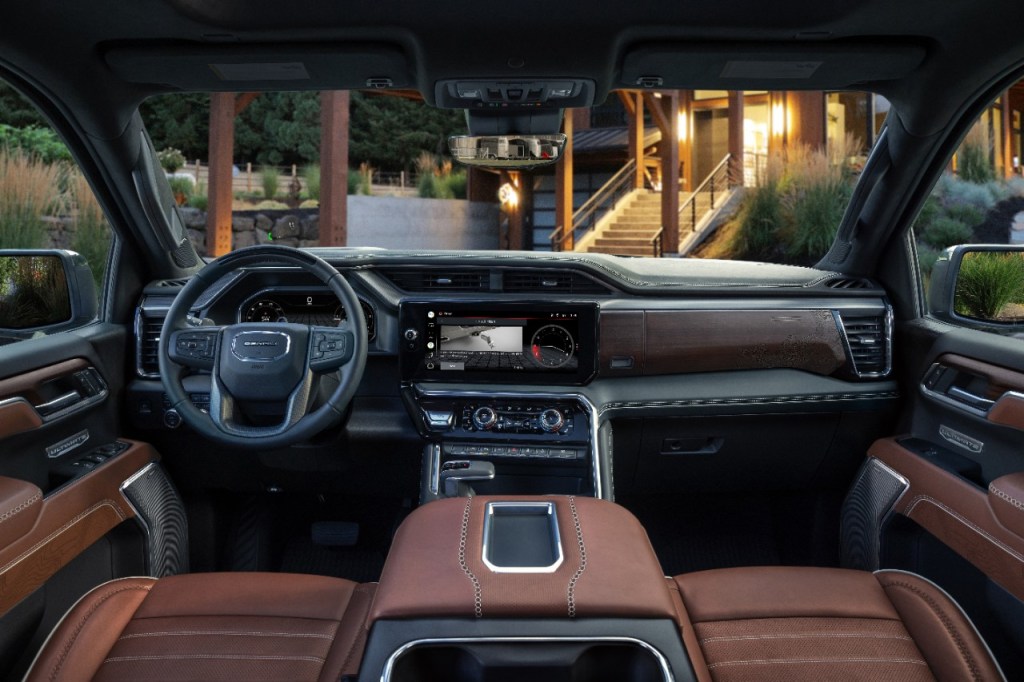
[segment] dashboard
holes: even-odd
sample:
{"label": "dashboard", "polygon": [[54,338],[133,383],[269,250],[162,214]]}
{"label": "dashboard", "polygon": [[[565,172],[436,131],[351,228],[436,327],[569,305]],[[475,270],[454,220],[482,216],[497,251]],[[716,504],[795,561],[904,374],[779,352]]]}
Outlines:
{"label": "dashboard", "polygon": [[[347,318],[347,312],[334,295],[326,291],[313,289],[297,290],[279,289],[259,292],[248,298],[238,307],[235,322],[287,322],[320,326],[340,326]],[[367,324],[368,340],[373,341],[376,335],[375,312],[372,306],[364,300],[359,300]]]}

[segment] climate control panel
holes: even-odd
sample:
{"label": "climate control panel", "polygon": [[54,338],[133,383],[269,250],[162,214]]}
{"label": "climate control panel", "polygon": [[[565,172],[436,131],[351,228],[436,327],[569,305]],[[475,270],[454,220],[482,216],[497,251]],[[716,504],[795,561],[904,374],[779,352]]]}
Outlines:
{"label": "climate control panel", "polygon": [[556,436],[568,436],[572,434],[575,423],[576,411],[574,407],[567,405],[560,405],[501,403],[463,403],[459,412],[459,428],[466,432],[490,432],[508,434],[546,434]]}

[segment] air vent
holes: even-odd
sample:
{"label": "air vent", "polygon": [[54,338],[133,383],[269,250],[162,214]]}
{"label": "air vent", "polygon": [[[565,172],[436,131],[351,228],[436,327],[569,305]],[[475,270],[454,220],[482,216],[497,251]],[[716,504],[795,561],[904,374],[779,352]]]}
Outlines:
{"label": "air vent", "polygon": [[869,289],[874,288],[873,283],[863,278],[850,278],[838,278],[830,280],[825,283],[826,286],[833,289]]}
{"label": "air vent", "polygon": [[530,270],[531,271],[505,271],[503,279],[503,291],[510,293],[563,293],[585,295],[607,295],[611,293],[608,288],[584,275],[575,272]]}
{"label": "air vent", "polygon": [[137,328],[137,370],[139,375],[146,378],[155,378],[159,377],[158,347],[164,319],[160,317],[149,315],[143,311],[139,311]]}
{"label": "air vent", "polygon": [[159,287],[169,287],[180,288],[185,286],[189,280],[187,279],[172,279],[168,280],[164,280],[160,281],[157,285]]}
{"label": "air vent", "polygon": [[489,290],[489,270],[472,270],[408,269],[390,268],[381,270],[381,274],[390,280],[395,286],[404,291],[411,292],[442,291],[471,292]]}
{"label": "air vent", "polygon": [[891,351],[889,344],[888,324],[886,315],[860,316],[852,316],[840,314],[840,318],[847,341],[854,370],[858,377],[877,377],[889,374]]}

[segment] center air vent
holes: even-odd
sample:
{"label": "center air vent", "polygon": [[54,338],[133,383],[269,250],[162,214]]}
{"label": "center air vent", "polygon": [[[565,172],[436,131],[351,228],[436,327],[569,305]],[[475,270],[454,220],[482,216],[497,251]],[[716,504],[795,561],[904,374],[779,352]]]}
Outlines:
{"label": "center air vent", "polygon": [[420,292],[445,291],[467,292],[484,291],[489,290],[489,270],[460,270],[416,269],[389,268],[380,270],[382,274],[401,290],[413,293]]}
{"label": "center air vent", "polygon": [[828,281],[824,284],[828,287],[834,289],[868,289],[873,287],[870,281],[862,278],[848,277],[839,277]]}
{"label": "center air vent", "polygon": [[611,293],[608,288],[584,275],[575,272],[557,271],[529,270],[531,271],[505,271],[503,279],[503,291],[510,293],[557,293],[599,295],[607,295]]}
{"label": "center air vent", "polygon": [[855,374],[862,378],[883,376],[889,373],[891,366],[891,342],[889,330],[891,325],[887,314],[864,316],[840,313],[839,317],[847,343]]}

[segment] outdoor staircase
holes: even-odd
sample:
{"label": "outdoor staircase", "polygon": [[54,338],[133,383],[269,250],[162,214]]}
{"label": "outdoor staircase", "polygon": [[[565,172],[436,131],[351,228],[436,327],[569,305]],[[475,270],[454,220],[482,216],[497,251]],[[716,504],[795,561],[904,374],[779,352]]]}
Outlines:
{"label": "outdoor staircase", "polygon": [[588,252],[619,255],[654,256],[655,244],[661,231],[661,194],[649,191],[641,190],[633,193],[624,200],[625,205],[620,208],[617,215],[607,224],[586,248]]}

